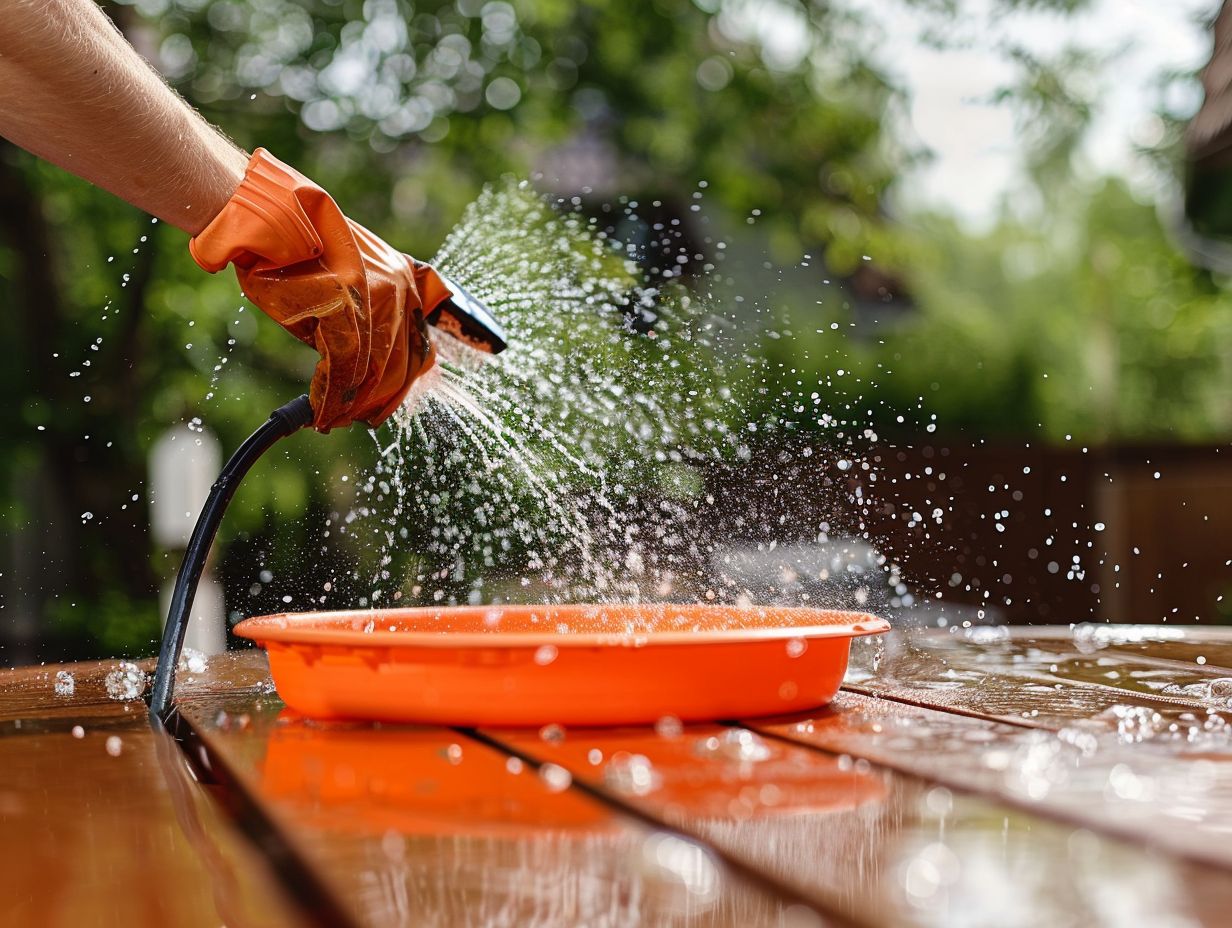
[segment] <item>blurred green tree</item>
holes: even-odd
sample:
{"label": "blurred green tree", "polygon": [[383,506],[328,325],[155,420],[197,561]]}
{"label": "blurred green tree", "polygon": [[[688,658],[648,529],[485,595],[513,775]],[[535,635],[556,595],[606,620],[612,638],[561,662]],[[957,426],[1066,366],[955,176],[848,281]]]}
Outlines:
{"label": "blurred green tree", "polygon": [[[860,395],[884,431],[913,431],[934,416],[944,432],[1005,439],[1027,437],[1098,445],[1129,442],[1219,442],[1232,431],[1232,297],[1208,272],[1194,267],[1171,239],[1154,205],[1138,201],[1121,180],[1106,180],[1041,223],[1007,216],[987,234],[971,234],[944,216],[918,217],[907,274],[918,312],[875,330],[876,338],[849,338],[844,330],[795,328],[792,339],[769,342],[771,355],[795,376],[822,384],[828,398],[818,409],[832,410]],[[800,420],[799,428],[818,428],[816,417]],[[846,321],[850,314],[839,309],[832,317]],[[838,368],[849,372],[842,381],[833,376]]]}
{"label": "blurred green tree", "polygon": [[[428,256],[484,185],[510,171],[588,212],[654,274],[667,270],[643,234],[603,201],[638,201],[643,223],[689,221],[701,196],[718,221],[690,228],[684,276],[723,282],[734,266],[717,262],[718,241],[752,230],[773,264],[804,261],[808,287],[781,294],[778,318],[756,351],[766,373],[731,427],[829,429],[813,411],[869,410],[883,432],[923,420],[936,429],[1093,442],[1143,439],[1212,440],[1229,430],[1229,309],[1222,282],[1190,267],[1154,211],[1117,182],[1084,183],[1073,167],[1093,107],[1090,76],[1111,63],[1064,47],[1048,58],[1011,46],[1022,79],[997,96],[1021,113],[1035,214],[1008,213],[989,233],[973,234],[945,216],[890,217],[886,196],[918,153],[889,130],[902,95],[876,64],[878,32],[846,5],[794,0],[637,0],[126,0],[104,4],[122,30],[182,94],[246,148],[262,145],[317,179],[355,216],[412,254]],[[149,548],[144,451],[169,422],[203,419],[230,449],[274,406],[304,387],[316,358],[244,305],[231,275],[205,276],[189,261],[182,236],[86,185],[0,143],[0,293],[11,311],[0,315],[0,334],[15,361],[0,369],[0,388],[16,401],[0,406],[0,509],[12,542],[0,563],[7,615],[58,616],[61,639],[38,655],[77,655],[142,649],[157,630],[155,590],[176,565]],[[363,562],[362,544],[339,528],[324,545],[318,533],[327,515],[356,505],[355,482],[341,482],[371,458],[371,437],[357,431],[295,439],[249,477],[222,531],[230,609],[251,613],[283,607],[260,576],[266,566],[295,573],[307,552],[329,578],[345,577]],[[903,0],[935,17],[930,42],[960,42],[968,6],[959,0]],[[1024,7],[1072,14],[1085,0],[999,0],[991,16]],[[1158,163],[1175,167],[1175,118]],[[623,354],[635,365],[646,346]]]}
{"label": "blurred green tree", "polygon": [[[247,148],[263,145],[318,179],[350,212],[411,253],[428,255],[483,184],[505,173],[544,169],[543,187],[556,193],[654,195],[683,216],[699,179],[709,181],[713,204],[735,218],[757,210],[775,253],[792,257],[808,242],[827,242],[833,264],[851,268],[881,225],[881,197],[908,156],[884,137],[882,116],[895,91],[869,63],[855,16],[806,2],[777,2],[757,10],[733,2],[651,3],[467,0],[410,3],[405,0],[134,0],[103,4],[122,30],[190,102]],[[0,333],[19,362],[0,370],[0,386],[19,401],[0,409],[0,475],[6,521],[23,556],[8,572],[10,614],[59,615],[63,641],[49,651],[79,656],[116,649],[125,639],[122,619],[94,626],[92,616],[131,616],[129,647],[141,648],[157,631],[154,590],[175,564],[153,557],[146,531],[145,450],[168,422],[203,418],[230,448],[273,407],[307,383],[315,357],[245,307],[230,275],[205,276],[190,262],[180,234],[7,145],[0,148],[0,294],[13,310],[0,318]],[[248,560],[226,562],[233,609],[278,608],[251,578],[259,566],[316,546],[300,513],[346,509],[350,499],[336,478],[360,461],[371,440],[359,433],[296,441],[295,462],[263,461],[234,505],[222,537]],[[334,537],[325,574],[360,558],[359,550]],[[574,168],[588,151],[602,154],[588,180]]]}

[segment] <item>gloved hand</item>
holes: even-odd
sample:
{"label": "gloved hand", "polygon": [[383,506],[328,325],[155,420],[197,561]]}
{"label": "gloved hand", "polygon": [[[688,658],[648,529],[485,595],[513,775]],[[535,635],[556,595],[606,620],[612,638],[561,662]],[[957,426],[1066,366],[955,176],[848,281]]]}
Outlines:
{"label": "gloved hand", "polygon": [[212,274],[233,262],[241,287],[249,299],[296,337],[317,349],[321,356],[310,386],[315,428],[323,433],[359,420],[377,427],[399,406],[414,381],[431,367],[436,359],[424,318],[449,294],[432,269],[397,251],[365,228],[347,219],[325,190],[260,148],[250,158],[243,182],[217,216],[189,243],[192,256],[201,267]]}

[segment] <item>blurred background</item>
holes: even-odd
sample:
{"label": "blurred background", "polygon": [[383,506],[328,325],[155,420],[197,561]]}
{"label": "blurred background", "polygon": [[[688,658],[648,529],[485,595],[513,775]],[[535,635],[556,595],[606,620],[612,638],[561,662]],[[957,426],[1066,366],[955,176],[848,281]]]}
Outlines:
{"label": "blurred background", "polygon": [[[772,373],[742,416],[774,416],[781,397],[807,382],[834,406],[851,400],[835,370],[858,382],[882,483],[899,486],[895,500],[847,516],[841,527],[893,562],[894,600],[950,604],[971,622],[1232,622],[1232,292],[1232,186],[1226,179],[1232,62],[1218,0],[636,0],[141,0],[101,4],[125,35],[187,99],[246,149],[262,145],[320,182],[354,216],[408,252],[428,258],[485,184],[510,173],[585,214],[612,215],[611,239],[633,250],[655,223],[678,224],[693,256],[683,278],[709,287],[722,231],[723,272],[757,309],[750,348]],[[178,564],[194,487],[209,486],[221,456],[309,380],[316,357],[244,304],[231,274],[203,275],[189,259],[183,234],[0,141],[0,337],[10,360],[0,368],[0,665],[149,651],[159,628],[159,596]],[[372,437],[357,431],[295,438],[253,471],[227,518],[202,608],[234,618],[295,607],[279,578],[306,570],[346,571],[366,555],[338,535],[321,545],[321,525],[355,506],[353,477],[372,456]],[[779,501],[825,435],[755,432],[744,458],[706,479]],[[801,492],[774,529],[784,542],[815,536],[826,500]],[[642,202],[636,224],[611,205]],[[716,529],[740,543],[743,520]]]}

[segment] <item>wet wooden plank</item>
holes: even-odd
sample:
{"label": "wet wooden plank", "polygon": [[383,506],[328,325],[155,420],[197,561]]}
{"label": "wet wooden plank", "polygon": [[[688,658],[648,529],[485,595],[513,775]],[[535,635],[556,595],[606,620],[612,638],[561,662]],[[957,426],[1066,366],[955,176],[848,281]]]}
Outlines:
{"label": "wet wooden plank", "polygon": [[1142,626],[1084,623],[1073,628],[1052,626],[1036,628],[1026,627],[1010,629],[1010,636],[1016,644],[1031,645],[1064,652],[1085,654],[1132,655],[1145,662],[1172,669],[1201,667],[1217,676],[1232,677],[1232,628],[1195,628],[1191,626]]}
{"label": "wet wooden plank", "polygon": [[288,925],[305,923],[253,848],[239,835],[189,775],[179,751],[165,734],[151,730],[143,703],[109,700],[101,687],[106,665],[81,665],[73,668],[82,687],[71,697],[54,697],[37,670],[0,673],[5,712],[0,729],[0,924],[7,926],[149,926]]}
{"label": "wet wooden plank", "polygon": [[[30,720],[70,717],[92,711],[93,707],[103,707],[100,717],[111,716],[109,708],[124,700],[110,699],[106,685],[107,675],[121,671],[121,664],[132,664],[140,675],[141,685],[136,695],[144,690],[145,675],[153,669],[153,660],[126,662],[110,660],[72,664],[26,667],[0,671],[0,720],[10,721],[24,718]],[[60,672],[66,675],[66,684],[61,693],[56,690],[57,676]]]}
{"label": "wet wooden plank", "polygon": [[[46,730],[60,730],[66,722],[69,728],[84,715],[97,715],[100,720],[112,717],[111,709],[120,704],[132,712],[140,708],[138,698],[145,693],[152,681],[156,661],[151,658],[129,660],[120,659],[19,668],[0,671],[0,732],[6,724],[19,720],[28,727],[40,725]],[[255,649],[244,649],[206,658],[199,656],[181,659],[176,692],[181,697],[227,694],[273,692],[265,654]]]}
{"label": "wet wooden plank", "polygon": [[[855,664],[845,686],[851,691],[959,713],[971,714],[1023,726],[1057,729],[1078,720],[1093,718],[1127,707],[1139,707],[1173,717],[1189,713],[1228,708],[1228,698],[1212,694],[1212,683],[1228,675],[1222,667],[1175,662],[1128,650],[1098,648],[1082,654],[1069,637],[1015,636],[1005,629],[976,628],[957,633],[937,630],[911,631],[891,635],[881,659]],[[1220,683],[1213,689],[1220,694],[1225,684]]]}
{"label": "wet wooden plank", "polygon": [[1076,724],[1057,731],[1034,730],[846,693],[827,708],[805,719],[752,721],[749,726],[758,732],[875,763],[976,794],[1058,821],[1071,823],[1201,864],[1232,871],[1232,850],[1226,838],[1232,831],[1232,755],[1222,750],[1228,739],[1222,724],[1212,727],[1197,718],[1173,730],[1171,724],[1136,711],[1124,716]]}
{"label": "wet wooden plank", "polygon": [[557,779],[458,731],[394,726],[317,724],[294,718],[274,697],[245,696],[191,698],[180,706],[216,773],[253,796],[283,839],[303,858],[355,923],[369,925],[451,925],[755,926],[822,925],[815,913],[741,881],[702,846],[645,826]]}
{"label": "wet wooden plank", "polygon": [[[1232,899],[1224,841],[1232,826],[1232,741],[1204,686],[1224,675],[1223,667],[1159,655],[1158,645],[1218,647],[1220,640],[1112,641],[1084,653],[1067,632],[920,634],[896,641],[855,686],[924,704],[922,708],[848,692],[815,718],[753,723],[762,737],[751,755],[721,727],[650,731],[489,732],[478,742],[458,732],[284,722],[259,654],[230,655],[183,678],[187,712],[212,757],[234,769],[355,922],[374,923],[570,923],[702,925],[786,924],[808,915],[747,884],[695,845],[672,843],[612,809],[673,827],[846,924],[933,925],[961,917],[993,923],[1009,907],[1029,924],[1127,924],[1185,916],[1196,924],[1220,924]],[[43,692],[34,700],[0,674],[0,733],[15,738],[68,737],[73,713],[125,738],[142,730],[141,712],[110,699],[93,683],[37,712],[53,677],[37,668]],[[520,773],[510,772],[508,751],[527,758]]]}
{"label": "wet wooden plank", "polygon": [[[1232,714],[1224,691],[1228,673],[1222,667],[1158,656],[1160,647],[1201,648],[1217,655],[1230,639],[1225,632],[1095,626],[1070,629],[977,629],[955,633],[931,631],[896,636],[875,673],[869,663],[856,669],[860,694],[844,694],[828,713],[792,724],[765,725],[762,730],[834,751],[845,751],[962,788],[971,789],[1183,856],[1227,868],[1232,864],[1227,837],[1232,831]],[[900,704],[865,697],[887,693]]]}
{"label": "wet wooden plank", "polygon": [[[1199,924],[1222,925],[1232,889],[1224,874],[1037,814],[1025,806],[956,791],[924,776],[907,775],[852,755],[824,752],[742,729],[690,725],[668,735],[638,730],[583,730],[535,732],[487,731],[484,735],[532,760],[563,767],[576,779],[626,805],[710,843],[725,854],[772,875],[825,909],[864,923],[883,925],[1000,924],[1010,911],[1021,925],[1151,924],[1152,920],[1184,916]],[[1002,727],[1006,736],[1032,734]],[[1109,911],[1108,899],[1116,899],[1117,913]]]}

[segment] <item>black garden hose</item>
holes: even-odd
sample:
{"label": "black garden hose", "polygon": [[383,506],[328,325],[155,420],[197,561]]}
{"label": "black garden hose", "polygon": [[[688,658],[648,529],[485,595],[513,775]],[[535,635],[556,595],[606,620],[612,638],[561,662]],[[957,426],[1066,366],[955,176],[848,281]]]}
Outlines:
{"label": "black garden hose", "polygon": [[164,629],[150,701],[150,714],[162,722],[167,721],[171,713],[175,673],[184,642],[189,619],[198,584],[221,520],[240,482],[257,460],[278,441],[311,424],[314,414],[307,395],[302,395],[272,412],[268,421],[253,433],[230,458],[212,487],[192,532],[175,584]]}

